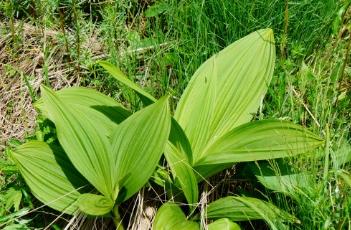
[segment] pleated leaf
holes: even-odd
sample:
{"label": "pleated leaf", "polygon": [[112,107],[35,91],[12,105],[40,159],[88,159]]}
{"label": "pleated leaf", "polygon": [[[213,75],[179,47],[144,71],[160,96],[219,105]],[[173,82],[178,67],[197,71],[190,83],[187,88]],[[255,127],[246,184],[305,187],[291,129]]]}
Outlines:
{"label": "pleated leaf", "polygon": [[103,196],[94,194],[87,193],[79,196],[77,203],[78,203],[79,210],[89,215],[98,216],[100,216],[109,213],[112,209],[114,205],[114,201],[109,198],[107,198]]}
{"label": "pleated leaf", "polygon": [[254,161],[271,159],[295,156],[295,155],[310,151],[323,144],[323,140],[314,134],[308,131],[302,127],[293,123],[276,120],[264,120],[260,121],[255,121],[240,126],[232,130],[223,136],[210,146],[196,164],[197,165],[222,164],[228,163]]}
{"label": "pleated leaf", "polygon": [[197,203],[198,199],[198,191],[197,180],[193,170],[192,163],[192,153],[190,144],[184,132],[177,122],[172,118],[172,125],[169,140],[166,146],[165,151],[165,156],[168,163],[171,169],[173,176],[182,189],[183,192],[189,204],[193,204]]}
{"label": "pleated leaf", "polygon": [[292,172],[291,167],[288,165],[280,161],[275,161],[273,166],[266,162],[251,165],[252,170],[260,183],[264,185],[267,188],[276,192],[283,193],[293,198],[297,198],[301,195],[305,195],[309,197],[315,193],[315,187],[314,179],[312,175],[305,172],[296,173]]}
{"label": "pleated leaf", "polygon": [[[118,124],[127,118],[131,114],[125,108],[116,101],[109,97],[95,90],[81,87],[72,87],[68,88],[65,88],[55,92],[58,98],[65,104],[75,108],[80,108],[83,110],[89,109],[94,110],[89,112],[94,119],[99,121],[101,125],[100,127],[104,129],[102,132],[107,134]],[[43,97],[35,103],[35,107],[41,111],[45,115],[43,116],[49,117],[48,109],[44,105]]]}
{"label": "pleated leaf", "polygon": [[271,29],[263,29],[252,33],[228,46],[228,47],[213,56],[200,66],[193,76],[182,96],[175,112],[175,118],[183,128],[192,146],[193,156],[195,162],[201,157],[204,150],[216,140],[235,127],[250,121],[252,117],[252,113],[256,113],[259,106],[260,102],[265,94],[273,73],[275,58],[275,51],[273,33]]}
{"label": "pleated leaf", "polygon": [[227,218],[233,221],[242,221],[257,220],[261,219],[266,221],[270,225],[271,229],[278,230],[285,228],[284,222],[297,222],[297,219],[293,216],[282,210],[281,210],[272,204],[255,198],[247,197],[241,197],[229,196],[215,201],[209,204],[207,210],[207,217],[210,219]]}
{"label": "pleated leaf", "polygon": [[[172,127],[171,131],[170,140],[167,145],[165,149],[165,156],[170,167],[173,175],[177,181],[180,185],[184,193],[188,203],[196,203],[198,199],[198,190],[196,177],[193,170],[192,166],[192,155],[191,146],[184,132],[177,122],[172,118]],[[152,96],[142,89],[136,84],[130,80],[116,67],[110,63],[103,61],[97,62],[109,73],[117,80],[121,83],[132,89],[140,96],[141,100],[146,100],[148,104],[157,100]]]}
{"label": "pleated leaf", "polygon": [[234,222],[231,221],[227,218],[223,218],[215,221],[208,225],[207,228],[209,230],[239,230],[241,229],[239,225]]}
{"label": "pleated leaf", "polygon": [[127,199],[135,193],[148,181],[155,169],[162,154],[169,135],[171,123],[171,119],[168,102],[168,97],[164,97],[155,103],[135,113],[128,118],[117,127],[111,139],[112,146],[111,151],[113,156],[114,174],[118,181],[121,191],[122,201]]}
{"label": "pleated leaf", "polygon": [[77,200],[80,195],[80,191],[83,191],[90,187],[89,183],[81,176],[70,162],[64,152],[57,149],[55,149],[55,153],[45,142],[36,141],[32,141],[21,145],[12,152],[12,157],[14,160],[27,184],[36,198],[46,205],[61,212],[72,214],[78,209]]}
{"label": "pleated leaf", "polygon": [[173,203],[164,203],[157,212],[153,225],[152,229],[155,230],[199,230],[200,228],[198,223],[191,221],[187,220],[186,216],[185,215],[179,206]]}
{"label": "pleated leaf", "polygon": [[113,175],[113,158],[110,153],[110,145],[109,140],[105,133],[102,133],[101,126],[98,119],[96,120],[90,109],[81,109],[84,107],[74,107],[64,103],[52,90],[46,87],[42,87],[42,94],[44,105],[48,112],[49,119],[53,121],[56,127],[57,135],[60,143],[70,160],[78,171],[101,193],[107,197],[111,197],[114,192],[115,182],[115,178]]}

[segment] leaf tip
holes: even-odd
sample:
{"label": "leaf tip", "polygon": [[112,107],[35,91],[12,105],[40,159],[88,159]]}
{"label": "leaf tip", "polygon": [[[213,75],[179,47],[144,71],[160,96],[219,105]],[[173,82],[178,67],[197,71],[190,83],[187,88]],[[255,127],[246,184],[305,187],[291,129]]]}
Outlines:
{"label": "leaf tip", "polygon": [[261,37],[266,41],[270,42],[274,42],[274,33],[272,29],[271,28],[267,28],[259,31]]}

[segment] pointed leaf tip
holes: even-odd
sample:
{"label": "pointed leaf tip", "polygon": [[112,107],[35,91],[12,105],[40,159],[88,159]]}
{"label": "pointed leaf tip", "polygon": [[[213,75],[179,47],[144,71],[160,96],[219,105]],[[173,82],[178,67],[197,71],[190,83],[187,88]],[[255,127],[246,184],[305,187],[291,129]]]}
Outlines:
{"label": "pointed leaf tip", "polygon": [[262,37],[265,41],[273,42],[274,44],[274,33],[272,29],[270,28],[266,28],[268,29],[264,29],[257,31]]}

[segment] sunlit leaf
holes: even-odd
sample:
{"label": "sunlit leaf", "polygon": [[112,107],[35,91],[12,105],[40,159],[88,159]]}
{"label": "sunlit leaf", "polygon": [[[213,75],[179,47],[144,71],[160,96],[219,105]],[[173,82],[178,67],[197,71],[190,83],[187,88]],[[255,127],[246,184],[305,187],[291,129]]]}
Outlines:
{"label": "sunlit leaf", "polygon": [[157,212],[153,225],[152,229],[155,230],[199,230],[200,228],[198,223],[191,221],[187,220],[186,216],[178,205],[171,203],[167,203],[162,205],[160,209]]}
{"label": "sunlit leaf", "polygon": [[263,120],[248,123],[240,126],[230,131],[215,142],[206,150],[201,159],[196,163],[197,165],[218,164],[223,164],[233,162],[242,162],[289,157],[306,152],[310,151],[323,144],[323,140],[314,134],[308,131],[302,127],[289,122],[285,122],[277,120]]}
{"label": "sunlit leaf", "polygon": [[89,215],[94,215],[96,216],[103,215],[111,211],[114,205],[114,201],[109,198],[107,198],[103,196],[94,194],[87,193],[79,196],[77,203],[80,210],[81,211]]}
{"label": "sunlit leaf", "polygon": [[146,183],[153,173],[162,154],[169,135],[171,123],[171,119],[168,102],[168,97],[164,97],[155,103],[139,111],[132,115],[120,124],[116,129],[111,139],[112,145],[111,151],[113,156],[114,173],[118,181],[121,191],[122,200],[126,200],[141,188]]}
{"label": "sunlit leaf", "polygon": [[[68,88],[65,88],[55,92],[56,96],[65,104],[72,107],[84,110],[88,110],[90,109],[93,111],[89,111],[90,116],[99,121],[100,127],[102,129],[101,132],[109,134],[116,124],[118,124],[127,118],[131,114],[125,108],[116,101],[109,97],[95,90],[81,87],[72,87]],[[49,117],[48,109],[44,105],[43,97],[35,103],[35,107],[39,109],[44,115],[44,116]]]}
{"label": "sunlit leaf", "polygon": [[32,192],[34,196],[46,205],[56,210],[71,214],[77,210],[77,206],[76,201],[80,194],[80,190],[88,189],[86,188],[89,187],[88,183],[77,171],[70,162],[64,152],[57,149],[55,149],[55,153],[46,143],[38,141],[30,141],[16,148],[11,155],[19,169],[22,175]]}
{"label": "sunlit leaf", "polygon": [[197,180],[192,167],[192,153],[190,144],[184,132],[177,122],[173,118],[172,123],[171,131],[168,144],[166,145],[165,154],[166,159],[172,171],[173,176],[179,184],[182,189],[187,200],[189,204],[193,204],[197,203],[198,199],[198,191]]}
{"label": "sunlit leaf", "polygon": [[91,109],[83,109],[83,107],[76,108],[66,104],[50,89],[46,87],[42,87],[42,94],[44,105],[47,109],[49,118],[53,121],[56,127],[57,136],[61,145],[65,151],[68,157],[78,171],[101,193],[107,197],[109,197],[114,193],[115,179],[116,179],[113,173],[113,158],[110,152],[110,145],[109,140],[105,133],[101,132],[99,120],[94,120],[95,116],[91,116]]}
{"label": "sunlit leaf", "polygon": [[274,67],[275,57],[275,51],[273,34],[271,29],[264,29],[252,33],[228,46],[223,50],[213,56],[200,66],[193,76],[181,98],[175,113],[175,118],[183,128],[192,146],[194,162],[198,161],[204,152],[211,144],[233,128],[250,121],[252,117],[252,113],[256,113],[259,105],[266,91],[271,79]]}
{"label": "sunlit leaf", "polygon": [[267,163],[261,163],[254,167],[252,167],[255,175],[260,183],[264,185],[267,188],[276,192],[283,193],[294,198],[298,198],[299,195],[304,195],[308,196],[314,193],[314,179],[312,175],[305,172],[295,173],[290,170],[287,165],[284,165],[279,162],[275,162],[274,166]]}
{"label": "sunlit leaf", "polygon": [[223,218],[218,220],[217,220],[213,222],[207,226],[208,230],[239,230],[241,229],[239,225],[234,222],[231,221],[227,218]]}
{"label": "sunlit leaf", "polygon": [[285,228],[284,222],[296,222],[297,220],[295,217],[278,208],[272,204],[255,198],[247,197],[241,197],[229,196],[215,201],[209,204],[207,210],[207,217],[210,219],[227,218],[233,221],[240,221],[257,220],[261,219],[266,221],[270,225],[271,229],[279,230]]}

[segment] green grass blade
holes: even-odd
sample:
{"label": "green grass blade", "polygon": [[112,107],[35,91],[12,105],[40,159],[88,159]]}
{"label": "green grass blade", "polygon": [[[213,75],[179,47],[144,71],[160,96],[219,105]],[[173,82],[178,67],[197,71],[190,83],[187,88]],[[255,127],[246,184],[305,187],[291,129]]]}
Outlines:
{"label": "green grass blade", "polygon": [[104,61],[99,61],[98,64],[104,68],[108,73],[118,81],[123,84],[132,89],[140,96],[141,100],[145,102],[147,104],[151,104],[151,103],[156,101],[156,100],[153,96],[142,89],[136,84],[129,79],[128,78],[120,69],[108,62]]}

